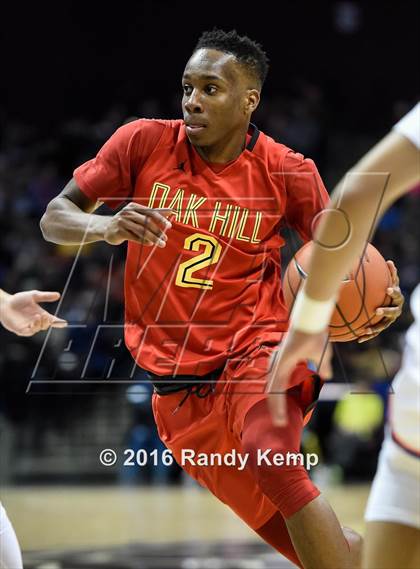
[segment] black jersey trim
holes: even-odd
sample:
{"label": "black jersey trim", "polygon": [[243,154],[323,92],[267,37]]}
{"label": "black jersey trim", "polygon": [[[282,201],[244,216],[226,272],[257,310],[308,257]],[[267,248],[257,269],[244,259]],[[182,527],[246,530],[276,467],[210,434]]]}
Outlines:
{"label": "black jersey trim", "polygon": [[246,146],[246,150],[253,151],[253,150],[258,139],[260,134],[260,132],[257,126],[252,123],[250,123],[250,127],[252,127],[253,131],[251,138],[249,142]]}

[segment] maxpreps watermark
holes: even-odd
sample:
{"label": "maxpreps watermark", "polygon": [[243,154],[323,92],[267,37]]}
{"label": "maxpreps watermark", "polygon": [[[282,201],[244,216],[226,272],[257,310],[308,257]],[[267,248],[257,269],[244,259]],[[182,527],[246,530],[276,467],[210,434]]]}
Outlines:
{"label": "maxpreps watermark", "polygon": [[[211,453],[197,452],[193,449],[183,448],[178,463],[181,467],[187,466],[200,467],[218,467],[225,466],[235,468],[240,471],[244,470],[251,459],[249,453],[241,453],[234,449],[230,452],[222,453],[217,452]],[[257,449],[256,462],[259,467],[303,466],[309,471],[320,462],[317,453],[297,453],[293,452],[281,453],[269,449]],[[138,466],[142,467],[147,465],[156,466],[160,464],[171,466],[175,460],[169,448],[161,452],[156,449],[148,452],[144,449],[125,449],[123,453],[124,459],[123,466]],[[104,449],[99,456],[101,463],[105,466],[114,466],[118,460],[118,456],[114,449]]]}

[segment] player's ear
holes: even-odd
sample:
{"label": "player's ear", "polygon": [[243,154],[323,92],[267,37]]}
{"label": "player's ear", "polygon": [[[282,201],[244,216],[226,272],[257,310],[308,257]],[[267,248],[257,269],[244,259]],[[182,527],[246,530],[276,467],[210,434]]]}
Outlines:
{"label": "player's ear", "polygon": [[260,94],[258,90],[256,89],[248,89],[246,95],[245,109],[245,114],[251,114],[255,111],[258,106],[260,99]]}

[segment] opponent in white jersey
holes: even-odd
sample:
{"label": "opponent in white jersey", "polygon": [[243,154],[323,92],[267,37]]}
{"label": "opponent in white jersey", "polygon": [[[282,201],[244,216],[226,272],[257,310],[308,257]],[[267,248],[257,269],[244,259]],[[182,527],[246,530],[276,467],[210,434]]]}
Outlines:
{"label": "opponent in white jersey", "polygon": [[[420,284],[418,284],[410,299],[410,306],[414,321],[407,332],[406,337],[402,365],[393,383],[393,390],[395,395],[391,400],[390,425],[393,440],[409,452],[420,458]],[[400,121],[395,125],[394,130],[404,136],[420,150],[420,102]],[[420,527],[420,502],[417,513],[417,526]],[[420,159],[417,166],[420,170]]]}
{"label": "opponent in white jersey", "polygon": [[[60,294],[56,292],[26,291],[11,295],[0,289],[0,324],[10,331],[21,336],[31,336],[40,331],[53,327],[63,327],[67,325],[66,321],[50,314],[39,305],[40,302],[51,302],[56,301],[60,298]],[[12,525],[2,504],[0,502],[0,569],[22,569],[22,558],[20,548]]]}
{"label": "opponent in white jersey", "polygon": [[[289,334],[281,346],[272,370],[270,385],[273,420],[279,425],[288,420],[284,394],[290,375],[297,363],[303,359],[313,360],[321,371],[329,367],[329,361],[322,362],[326,342],[328,325],[342,278],[361,254],[367,240],[371,239],[374,225],[393,202],[420,181],[420,104],[417,104],[352,170],[339,184],[332,197],[332,211],[324,215],[315,234],[316,241],[308,270],[309,275],[295,302]],[[391,401],[390,425],[381,451],[379,464],[366,511],[367,531],[364,548],[363,567],[370,569],[420,568],[420,306],[420,289],[418,285],[411,298],[411,308],[415,320],[407,333],[402,366],[395,379]],[[377,327],[373,326],[366,339],[376,335]],[[336,223],[339,215],[344,223]],[[334,248],[335,243],[345,244]]]}
{"label": "opponent in white jersey", "polygon": [[[411,294],[410,307],[414,320],[406,334],[404,351],[401,369],[397,374],[392,385],[394,394],[390,399],[390,426],[393,440],[407,451],[420,458],[420,283]],[[420,516],[420,503],[418,515]]]}

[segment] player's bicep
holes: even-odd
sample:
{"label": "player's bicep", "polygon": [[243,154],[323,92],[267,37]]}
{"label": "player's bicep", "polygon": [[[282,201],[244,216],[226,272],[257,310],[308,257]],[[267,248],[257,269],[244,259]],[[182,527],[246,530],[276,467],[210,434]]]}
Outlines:
{"label": "player's bicep", "polygon": [[102,202],[90,198],[81,190],[76,181],[74,177],[73,177],[64,188],[60,194],[54,199],[64,199],[69,201],[79,209],[87,213],[91,213],[101,206]]}
{"label": "player's bicep", "polygon": [[[400,133],[393,131],[383,138],[377,145],[373,147],[359,163],[354,168],[355,171],[365,172],[367,177],[373,174],[380,174],[385,173],[389,175],[386,190],[384,194],[384,207],[386,208],[397,199],[413,188],[416,183],[420,181],[420,156],[419,151],[413,143]],[[368,186],[365,182],[365,188]]]}

